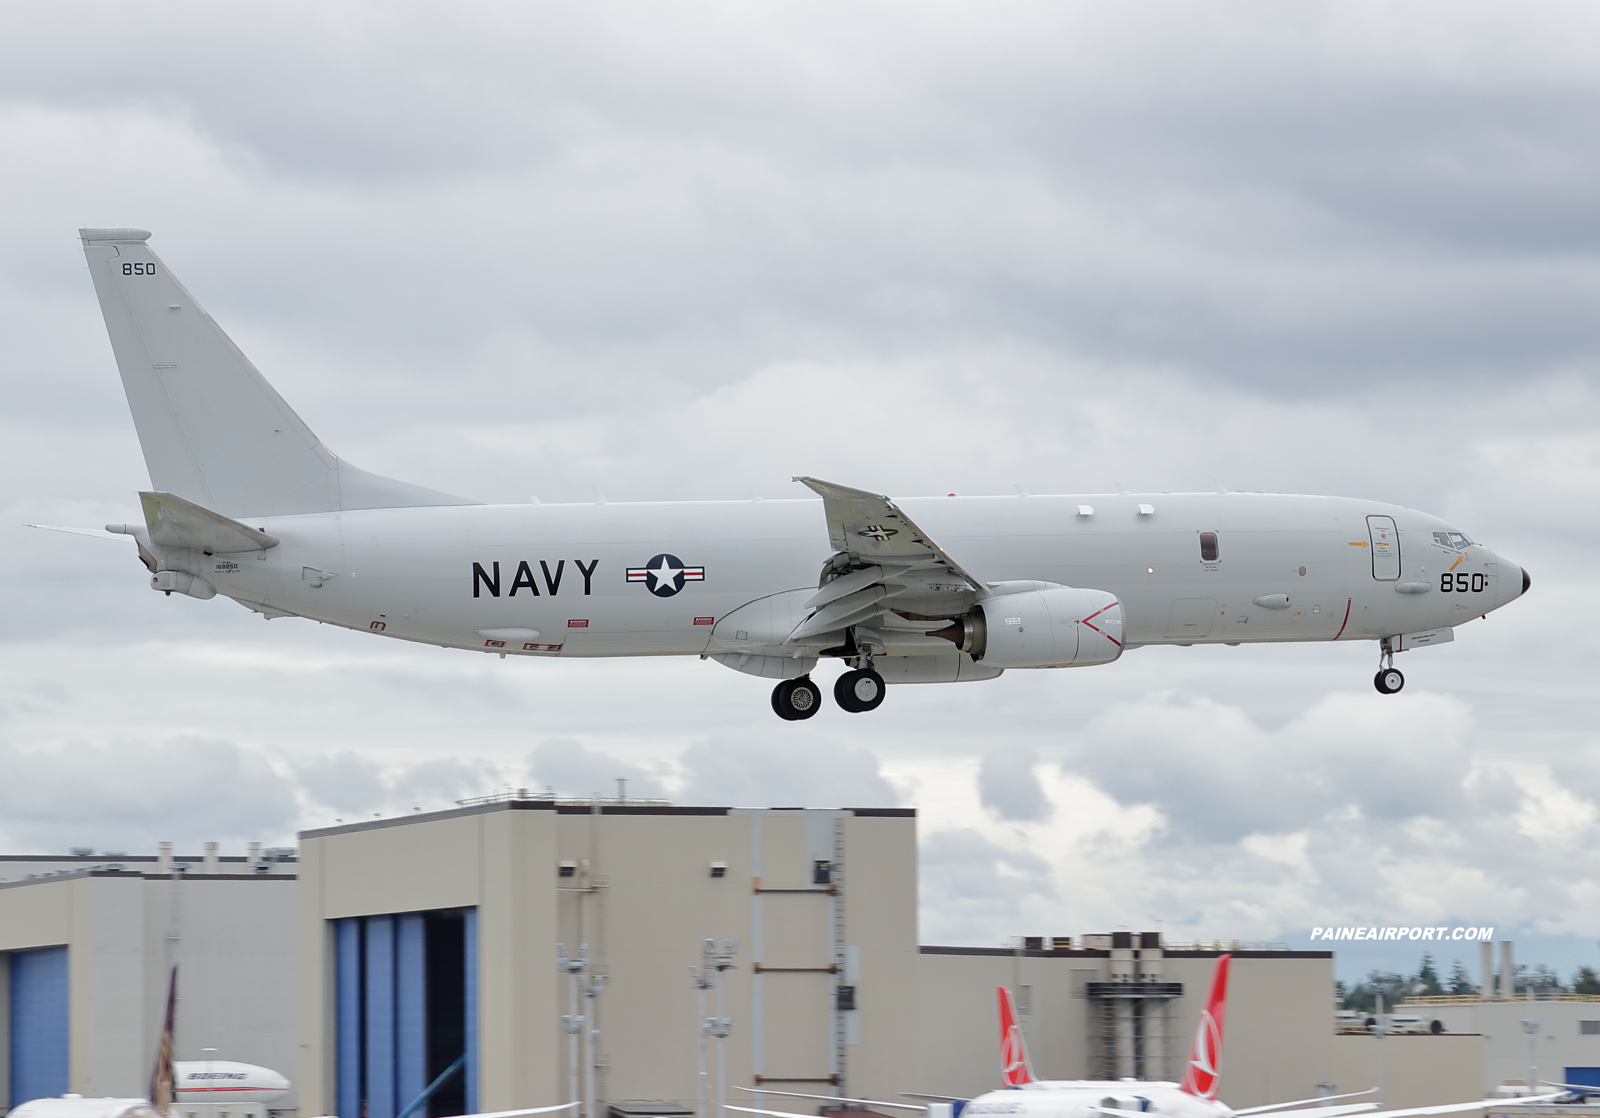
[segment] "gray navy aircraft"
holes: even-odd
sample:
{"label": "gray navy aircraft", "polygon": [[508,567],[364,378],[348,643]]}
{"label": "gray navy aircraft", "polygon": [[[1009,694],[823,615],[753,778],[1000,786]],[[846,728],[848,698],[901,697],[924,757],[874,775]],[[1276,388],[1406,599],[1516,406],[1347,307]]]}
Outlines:
{"label": "gray navy aircraft", "polygon": [[808,719],[822,707],[823,689],[810,675],[823,658],[844,662],[833,689],[838,707],[857,714],[879,707],[888,685],[990,680],[1008,669],[1103,666],[1138,646],[1367,640],[1378,646],[1377,691],[1393,695],[1405,684],[1395,654],[1453,640],[1455,628],[1514,601],[1530,588],[1528,573],[1438,516],[1381,502],[1326,496],[1242,493],[897,498],[808,476],[794,478],[811,492],[804,499],[489,505],[366,472],[341,459],[314,434],[151,250],[144,229],[79,230],[150,477],[138,522],[106,526],[106,533],[135,540],[154,590],[208,599],[221,594],[269,618],[299,616],[391,638],[516,657],[697,656],[775,683],[771,705],[782,719]]}

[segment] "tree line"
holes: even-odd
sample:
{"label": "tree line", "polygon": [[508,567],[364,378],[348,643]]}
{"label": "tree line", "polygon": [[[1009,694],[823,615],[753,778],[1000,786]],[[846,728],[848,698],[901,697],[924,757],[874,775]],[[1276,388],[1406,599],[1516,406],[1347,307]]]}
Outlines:
{"label": "tree line", "polygon": [[[1416,972],[1411,975],[1376,970],[1369,972],[1366,979],[1352,986],[1340,981],[1336,982],[1336,994],[1342,1008],[1366,1012],[1375,1012],[1377,995],[1382,992],[1386,1009],[1401,1004],[1411,997],[1450,995],[1477,995],[1480,988],[1459,958],[1453,961],[1447,978],[1440,978],[1433,955],[1425,953]],[[1525,995],[1530,988],[1537,994],[1575,993],[1600,995],[1600,972],[1588,965],[1579,966],[1569,982],[1564,982],[1553,968],[1541,963],[1531,967],[1520,964],[1515,965],[1514,988],[1516,994]]]}

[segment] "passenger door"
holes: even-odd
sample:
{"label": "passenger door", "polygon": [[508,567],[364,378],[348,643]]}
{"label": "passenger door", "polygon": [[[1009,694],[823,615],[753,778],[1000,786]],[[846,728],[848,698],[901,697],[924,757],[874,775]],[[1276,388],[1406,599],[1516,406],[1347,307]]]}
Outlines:
{"label": "passenger door", "polygon": [[1369,515],[1367,519],[1371,551],[1372,578],[1379,581],[1394,581],[1399,579],[1401,572],[1400,544],[1397,529],[1393,518],[1388,516]]}

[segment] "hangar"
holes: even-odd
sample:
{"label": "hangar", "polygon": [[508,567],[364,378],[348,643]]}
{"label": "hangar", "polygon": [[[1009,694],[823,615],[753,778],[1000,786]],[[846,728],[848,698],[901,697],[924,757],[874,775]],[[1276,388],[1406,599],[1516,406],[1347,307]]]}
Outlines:
{"label": "hangar", "polygon": [[[998,1081],[993,987],[1013,988],[1037,1068],[1048,1076],[1177,1077],[1220,945],[1168,944],[1152,932],[1021,939],[1009,948],[919,946],[916,813],[912,810],[691,807],[644,801],[570,801],[513,791],[443,810],[302,832],[296,855],[197,858],[107,856],[0,861],[0,957],[10,966],[0,1018],[11,1023],[0,1100],[20,1101],[29,1093],[142,1094],[153,1044],[161,977],[170,961],[182,963],[177,1057],[199,1059],[203,1050],[285,1071],[296,1091],[274,1107],[287,1113],[397,1118],[432,1086],[414,1118],[586,1099],[589,1118],[693,1107],[727,1085],[894,1099],[903,1090],[971,1097]],[[1222,1084],[1235,1107],[1312,1096],[1339,1081],[1331,1015],[1332,954],[1232,944],[1235,961]],[[20,1036],[57,1037],[45,1062]]]}

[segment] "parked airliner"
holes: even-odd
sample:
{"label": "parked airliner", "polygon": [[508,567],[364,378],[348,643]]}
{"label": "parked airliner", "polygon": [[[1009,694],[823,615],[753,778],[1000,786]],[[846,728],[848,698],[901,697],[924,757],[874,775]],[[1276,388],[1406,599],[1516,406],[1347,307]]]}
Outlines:
{"label": "parked airliner", "polygon": [[1377,691],[1392,695],[1405,684],[1395,654],[1452,640],[1455,628],[1519,598],[1531,584],[1527,572],[1440,517],[1381,502],[1333,497],[1248,493],[896,498],[804,475],[805,499],[493,506],[365,472],[340,459],[320,441],[149,248],[144,229],[79,230],[150,476],[139,519],[106,530],[136,540],[154,590],[204,599],[224,595],[268,618],[299,616],[392,638],[509,656],[562,657],[693,655],[774,681],[773,710],[789,721],[814,716],[824,696],[810,674],[823,658],[844,661],[833,697],[849,713],[876,709],[888,684],[988,680],[1009,669],[1106,665],[1137,646],[1369,640],[1378,644]]}
{"label": "parked airliner", "polygon": [[[1550,1101],[1561,1092],[1515,1098],[1382,1110],[1372,1102],[1328,1105],[1335,1100],[1373,1094],[1373,1090],[1269,1104],[1234,1110],[1219,1100],[1227,989],[1232,956],[1224,953],[1217,961],[1206,1003],[1202,1010],[1181,1083],[1130,1078],[1109,1080],[1045,1080],[1035,1074],[1009,989],[998,987],[1001,1088],[970,1098],[907,1093],[910,1097],[939,1100],[923,1106],[866,1099],[835,1099],[839,1102],[922,1112],[929,1118],[1138,1118],[1151,1113],[1183,1118],[1245,1118],[1255,1115],[1273,1118],[1336,1118],[1358,1114],[1363,1118],[1415,1118],[1479,1110],[1488,1107]],[[777,1118],[796,1118],[788,1112],[732,1106],[727,1109]],[[780,1097],[819,1099],[827,1096],[760,1090],[751,1093]]]}

